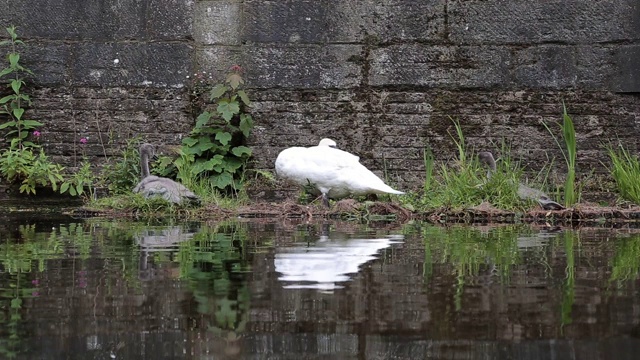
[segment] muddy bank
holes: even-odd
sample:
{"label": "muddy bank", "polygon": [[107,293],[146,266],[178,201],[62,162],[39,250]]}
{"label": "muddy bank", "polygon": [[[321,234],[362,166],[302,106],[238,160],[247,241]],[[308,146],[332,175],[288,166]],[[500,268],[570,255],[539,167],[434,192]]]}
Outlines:
{"label": "muddy bank", "polygon": [[[316,219],[335,219],[361,221],[381,221],[406,222],[412,220],[420,220],[435,223],[523,223],[600,225],[608,223],[613,224],[637,224],[640,228],[640,206],[618,207],[600,206],[592,204],[580,204],[572,208],[556,211],[549,211],[539,208],[524,212],[513,212],[501,210],[485,203],[478,206],[461,210],[443,209],[434,209],[424,212],[413,212],[396,203],[375,201],[358,202],[352,199],[345,199],[335,203],[328,209],[319,204],[302,205],[291,200],[280,202],[257,202],[233,209],[221,208],[212,204],[199,208],[179,210],[175,215],[206,220],[240,218],[303,219],[308,221]],[[82,207],[74,210],[73,215],[84,217],[133,218],[145,217],[149,215],[135,211],[117,210],[102,210]]]}

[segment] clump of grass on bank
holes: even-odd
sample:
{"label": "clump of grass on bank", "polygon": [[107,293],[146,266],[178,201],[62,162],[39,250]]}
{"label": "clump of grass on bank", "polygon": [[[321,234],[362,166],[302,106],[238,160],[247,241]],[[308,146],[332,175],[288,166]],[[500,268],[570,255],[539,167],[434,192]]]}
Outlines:
{"label": "clump of grass on bank", "polygon": [[522,173],[521,168],[510,159],[507,148],[503,146],[504,157],[497,162],[496,172],[489,177],[487,168],[480,166],[474,152],[466,149],[464,134],[458,121],[452,119],[457,134],[451,137],[456,144],[458,156],[454,161],[455,166],[451,167],[444,164],[436,168],[434,159],[430,150],[424,151],[425,179],[423,186],[423,193],[408,197],[405,201],[408,205],[416,210],[424,210],[441,208],[458,210],[479,205],[483,202],[487,202],[498,208],[506,210],[522,210],[533,205],[518,198],[518,183]]}
{"label": "clump of grass on bank", "polygon": [[614,179],[619,193],[622,199],[632,202],[636,204],[640,204],[640,162],[637,156],[633,155],[621,145],[616,150],[611,146],[607,147],[608,154],[611,161],[611,167],[608,169],[611,175]]}

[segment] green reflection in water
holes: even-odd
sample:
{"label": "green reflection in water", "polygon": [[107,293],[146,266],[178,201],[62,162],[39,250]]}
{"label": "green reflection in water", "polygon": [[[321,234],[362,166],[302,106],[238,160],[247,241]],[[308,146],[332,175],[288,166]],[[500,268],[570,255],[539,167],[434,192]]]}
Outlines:
{"label": "green reflection in water", "polygon": [[[24,299],[39,297],[39,281],[37,273],[46,270],[46,260],[61,258],[64,254],[64,236],[60,236],[55,228],[48,232],[38,232],[34,224],[28,225],[19,225],[15,234],[4,234],[4,240],[0,245],[0,262],[2,266],[4,275],[0,286],[0,323],[3,327],[0,331],[0,354],[7,359],[16,358],[22,352],[21,345],[23,334],[21,327],[23,320],[23,309]],[[37,271],[32,270],[37,267]]]}
{"label": "green reflection in water", "polygon": [[247,321],[249,305],[249,289],[244,275],[250,271],[249,263],[246,258],[246,251],[245,242],[247,238],[246,224],[229,222],[225,222],[214,226],[205,226],[190,240],[180,244],[178,251],[181,277],[188,279],[190,287],[198,304],[198,313],[212,315],[212,319],[209,323],[209,329],[218,334],[228,331],[243,331]]}
{"label": "green reflection in water", "polygon": [[575,247],[580,245],[579,233],[572,231],[564,231],[564,242],[566,259],[565,276],[565,281],[563,285],[563,295],[562,299],[561,320],[562,326],[567,325],[572,323],[572,317],[571,319],[572,309],[575,298]]}
{"label": "green reflection in water", "polygon": [[640,235],[636,234],[628,238],[620,239],[617,241],[615,249],[615,255],[611,258],[610,263],[612,269],[610,279],[611,283],[615,282],[618,287],[622,287],[623,283],[629,280],[637,279],[640,272]]}

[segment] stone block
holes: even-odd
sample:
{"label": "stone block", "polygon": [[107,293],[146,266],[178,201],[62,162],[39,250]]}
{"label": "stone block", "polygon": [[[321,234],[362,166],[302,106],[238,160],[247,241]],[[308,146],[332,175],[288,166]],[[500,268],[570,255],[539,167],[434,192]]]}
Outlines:
{"label": "stone block", "polygon": [[410,40],[431,41],[444,36],[445,0],[434,0],[417,2],[409,0],[389,1],[378,1],[372,0],[339,2],[301,1],[277,1],[271,2],[254,0],[244,2],[244,22],[243,40],[249,42],[292,43],[351,43],[360,42],[379,43]]}
{"label": "stone block", "polygon": [[235,64],[245,67],[246,64],[242,61],[240,49],[227,46],[215,46],[207,46],[196,51],[196,59],[194,69],[194,71],[205,71],[211,74],[213,79],[223,79],[229,71],[230,67]]}
{"label": "stone block", "polygon": [[251,86],[262,88],[279,87],[305,89],[348,88],[360,85],[362,71],[359,64],[353,61],[354,57],[359,57],[362,52],[362,47],[358,45],[344,45],[306,46],[301,45],[297,46],[259,46],[248,48],[244,51],[242,64],[246,64],[247,78],[251,82]]}
{"label": "stone block", "polygon": [[502,86],[508,82],[509,52],[506,48],[498,47],[478,47],[432,46],[419,44],[395,45],[376,49],[371,52],[371,64],[369,76],[369,84],[374,86],[405,85],[415,86],[475,88]]}
{"label": "stone block", "polygon": [[21,54],[21,61],[23,65],[33,71],[34,75],[29,79],[38,86],[51,86],[67,84],[71,81],[72,75],[70,71],[70,65],[73,59],[69,45],[52,43],[36,44],[31,42],[19,50]]}
{"label": "stone block", "polygon": [[448,1],[447,11],[449,23],[450,39],[456,43],[469,44],[485,43],[494,44],[527,44],[549,42],[583,43],[608,42],[640,37],[640,6],[636,0],[609,0],[593,1],[571,0],[535,1],[523,0],[503,1],[499,0],[481,1]]}
{"label": "stone block", "polygon": [[202,1],[195,4],[194,24],[195,23],[194,39],[198,42],[205,45],[240,45],[240,32],[242,22],[241,15],[241,4],[237,1]]}
{"label": "stone block", "polygon": [[87,39],[107,41],[121,39],[156,39],[160,38],[181,39],[190,37],[193,9],[193,0],[151,0],[147,1],[125,0],[120,1],[100,0],[41,0],[36,4],[30,1],[0,0],[0,6],[6,13],[2,15],[3,25],[16,24],[23,36],[56,40]]}
{"label": "stone block", "polygon": [[393,1],[365,1],[366,6],[361,7],[360,13],[368,20],[365,31],[370,36],[368,40],[371,41],[384,43],[404,41],[435,41],[442,40],[445,35],[445,19],[446,15],[445,8],[447,0],[431,0],[425,1],[403,0]]}
{"label": "stone block", "polygon": [[552,88],[557,89],[575,86],[578,80],[578,71],[576,67],[576,56],[575,49],[570,46],[561,46],[552,45],[548,46],[541,46],[531,47],[516,51],[514,53],[513,65],[514,69],[514,79],[518,88]]}
{"label": "stone block", "polygon": [[180,87],[184,86],[186,76],[192,72],[190,68],[192,49],[185,43],[79,43],[74,45],[74,61],[72,65],[73,78],[74,83],[81,85],[94,86],[121,86]]}
{"label": "stone block", "polygon": [[328,25],[328,17],[332,7],[331,2],[308,0],[297,1],[293,0],[271,1],[249,0],[244,3],[243,13],[244,17],[243,41],[252,42],[295,43],[322,43],[332,41],[329,37],[332,30]]}
{"label": "stone block", "polygon": [[616,49],[615,54],[616,72],[611,85],[611,89],[618,92],[636,93],[640,92],[640,45],[630,45],[628,46],[621,46]]}

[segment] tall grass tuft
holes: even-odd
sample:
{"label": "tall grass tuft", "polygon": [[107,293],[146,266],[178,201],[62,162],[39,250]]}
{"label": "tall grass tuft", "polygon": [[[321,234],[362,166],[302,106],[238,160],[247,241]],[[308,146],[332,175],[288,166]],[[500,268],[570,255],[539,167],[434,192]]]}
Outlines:
{"label": "tall grass tuft", "polygon": [[565,103],[563,101],[563,122],[561,128],[566,149],[563,148],[556,136],[547,124],[543,122],[543,124],[550,134],[560,149],[567,165],[567,174],[564,189],[564,202],[566,207],[571,207],[577,202],[580,196],[580,189],[577,189],[575,185],[575,173],[577,152],[577,148],[574,124],[567,111]]}
{"label": "tall grass tuft", "polygon": [[432,151],[429,149],[425,149],[423,153],[424,164],[425,170],[425,177],[423,189],[425,193],[432,188],[433,176],[435,162]]}
{"label": "tall grass tuft", "polygon": [[620,144],[619,149],[615,149],[611,146],[606,147],[612,164],[609,171],[616,183],[620,196],[624,199],[640,205],[640,162],[637,156],[633,155]]}
{"label": "tall grass tuft", "polygon": [[457,156],[453,168],[442,163],[437,169],[437,178],[434,174],[436,169],[432,153],[426,150],[424,155],[425,173],[424,193],[419,205],[426,208],[438,208],[461,209],[478,205],[486,201],[499,208],[510,210],[523,210],[523,203],[517,195],[518,182],[521,172],[513,163],[507,154],[499,163],[497,171],[489,179],[486,175],[488,169],[480,166],[473,152],[466,149],[464,135],[459,122],[452,118],[455,128],[455,134],[450,134],[457,148]]}

